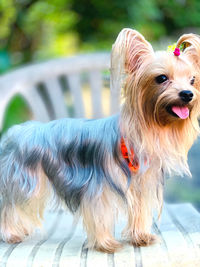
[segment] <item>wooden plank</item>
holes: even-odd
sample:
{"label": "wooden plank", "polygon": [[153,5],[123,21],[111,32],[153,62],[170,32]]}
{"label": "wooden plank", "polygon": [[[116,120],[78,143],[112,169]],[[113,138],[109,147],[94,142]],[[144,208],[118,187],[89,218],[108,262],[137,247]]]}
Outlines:
{"label": "wooden plank", "polygon": [[66,266],[81,267],[79,266],[83,267],[83,262],[84,264],[87,260],[87,254],[81,252],[83,252],[86,238],[86,235],[84,231],[81,223],[80,222],[77,226],[75,233],[70,242],[65,243],[62,249],[62,254],[61,252],[60,258],[57,262],[53,267],[64,267]]}
{"label": "wooden plank", "polygon": [[187,243],[188,247],[192,252],[192,255],[193,253],[195,259],[194,266],[200,266],[200,219],[200,215],[194,207],[190,204],[181,204],[181,209],[179,204],[171,206],[169,206],[168,209],[169,214],[173,222],[176,226],[179,231],[180,231],[184,238]]}
{"label": "wooden plank", "polygon": [[108,69],[110,64],[110,53],[93,53],[95,54],[81,55],[75,56],[56,59],[46,61],[41,63],[33,64],[11,71],[4,75],[0,76],[0,96],[4,92],[13,90],[13,88],[25,88],[33,86],[45,80],[56,78],[59,76],[84,72],[96,70],[101,70]]}
{"label": "wooden plank", "polygon": [[48,122],[50,119],[50,117],[48,113],[45,105],[41,97],[38,92],[36,86],[30,88],[26,88],[26,90],[20,90],[21,95],[24,97],[28,104],[32,112],[34,119],[43,122]]}
{"label": "wooden plank", "polygon": [[128,267],[126,266],[135,267],[136,265],[136,263],[134,254],[134,250],[133,246],[126,244],[120,251],[114,254],[114,266],[117,267]]}
{"label": "wooden plank", "polygon": [[[45,62],[41,63],[33,64],[11,71],[6,74],[0,76],[0,102],[1,106],[0,119],[0,128],[2,128],[4,117],[4,112],[12,96],[19,92],[23,92],[24,96],[29,88],[34,88],[38,84],[45,80],[52,79],[57,79],[58,76],[67,75],[76,75],[76,73],[93,71],[95,70],[99,71],[109,68],[110,54],[108,53],[96,53],[92,54],[86,55],[81,55],[70,57],[55,59]],[[30,103],[32,102],[26,94],[26,97],[35,115],[35,119],[43,121],[48,121],[49,117],[44,106],[40,103],[41,101],[36,92],[34,91],[29,93],[39,102],[35,103]],[[83,106],[79,107],[82,109],[76,116],[80,117],[84,116],[83,112]],[[40,110],[36,107],[40,105]],[[4,102],[4,99],[9,100]],[[63,112],[59,111],[62,113],[61,115],[63,116]],[[76,104],[78,107],[79,103]]]}
{"label": "wooden plank", "polygon": [[[154,232],[160,236],[161,242],[148,247],[134,248],[130,245],[126,244],[120,251],[110,255],[92,250],[87,250],[84,246],[86,239],[86,234],[80,221],[75,228],[73,224],[73,217],[65,211],[61,213],[55,212],[48,212],[45,217],[44,229],[48,229],[49,235],[39,234],[20,244],[11,245],[4,243],[0,243],[0,249],[1,267],[5,266],[10,267],[15,265],[24,267],[35,266],[50,266],[57,267],[61,266],[86,267],[95,266],[124,267],[128,266],[153,267],[186,267],[190,266],[195,267],[200,267],[199,250],[199,236],[193,239],[193,234],[200,234],[200,214],[190,205],[171,205],[164,207],[160,226],[154,225]],[[125,223],[125,217],[120,220],[116,228],[116,235],[118,236]]]}
{"label": "wooden plank", "polygon": [[[173,206],[169,205],[171,206],[164,207],[162,215],[161,223],[159,227],[162,237],[163,238],[166,245],[166,252],[170,260],[171,265],[176,267],[181,266],[198,266],[200,265],[196,265],[196,254],[194,250],[190,245],[187,240],[183,235],[170,215],[170,211]],[[179,209],[181,209],[183,205],[179,205]]]}
{"label": "wooden plank", "polygon": [[63,92],[60,84],[58,80],[59,79],[48,79],[50,80],[45,80],[44,83],[52,105],[55,116],[55,119],[66,117],[68,117],[67,109],[65,104]]}
{"label": "wooden plank", "polygon": [[117,59],[119,58],[112,55],[111,54],[111,58],[110,77],[110,92],[111,96],[110,101],[110,113],[113,114],[119,112],[120,102],[120,97],[121,95],[123,75],[122,76],[123,69],[121,60]]}
{"label": "wooden plank", "polygon": [[57,249],[60,243],[60,240],[63,240],[63,236],[64,236],[65,242],[69,242],[75,231],[76,227],[71,227],[74,226],[73,221],[73,217],[65,212],[61,213],[58,219],[57,220],[57,227],[54,227],[54,231],[51,235],[46,238],[44,238],[44,242],[40,244],[39,248],[33,260],[32,261],[32,267],[45,266],[52,266],[54,263],[54,261],[56,254]]}
{"label": "wooden plank", "polygon": [[167,206],[171,216],[174,216],[180,223],[187,233],[200,232],[200,213],[189,203],[185,203],[187,204],[179,204],[169,205]]}
{"label": "wooden plank", "polygon": [[48,232],[48,235],[43,234],[45,233],[39,232],[34,235],[34,236],[23,242],[18,244],[12,252],[7,259],[7,263],[6,267],[20,266],[21,267],[31,267],[34,260],[35,256],[39,250],[41,245],[42,244],[49,238],[54,234],[55,230],[58,226],[59,222],[61,218],[61,213],[47,213],[49,214],[45,214],[45,225],[44,223],[45,232]]}
{"label": "wooden plank", "polygon": [[75,117],[79,118],[81,117],[85,117],[85,114],[83,100],[82,90],[81,83],[80,75],[78,74],[70,74],[72,75],[68,75],[67,78],[68,83],[72,98],[75,110]]}
{"label": "wooden plank", "polygon": [[102,111],[102,88],[103,90],[102,76],[100,71],[94,71],[96,70],[89,72],[89,80],[91,88],[92,105],[93,115],[92,117],[95,118],[99,118],[103,116]]}
{"label": "wooden plank", "polygon": [[[120,100],[121,88],[116,88],[115,85],[113,85],[110,90],[110,112],[111,114],[115,114],[119,112],[120,106]],[[112,84],[112,81],[111,82]]]}
{"label": "wooden plank", "polygon": [[38,93],[36,87],[22,88],[15,87],[17,88],[13,88],[13,90],[5,92],[6,91],[1,92],[0,90],[0,130],[2,130],[4,119],[6,109],[10,102],[15,96],[19,95],[23,97],[31,111],[33,116],[33,119],[44,122],[48,122],[50,119],[50,117],[48,113],[45,105],[41,97]]}
{"label": "wooden plank", "polygon": [[87,261],[87,265],[85,266],[90,267],[103,267],[101,266],[106,267],[108,266],[108,255],[107,253],[103,253],[93,250],[89,250],[88,252]]}

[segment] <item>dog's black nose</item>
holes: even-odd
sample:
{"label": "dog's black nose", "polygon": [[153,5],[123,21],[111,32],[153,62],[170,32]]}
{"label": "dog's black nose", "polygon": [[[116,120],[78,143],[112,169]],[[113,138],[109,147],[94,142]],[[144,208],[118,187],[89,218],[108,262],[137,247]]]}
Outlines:
{"label": "dog's black nose", "polygon": [[180,92],[179,95],[182,101],[186,102],[187,103],[191,101],[193,97],[193,93],[191,91],[187,90],[184,90]]}

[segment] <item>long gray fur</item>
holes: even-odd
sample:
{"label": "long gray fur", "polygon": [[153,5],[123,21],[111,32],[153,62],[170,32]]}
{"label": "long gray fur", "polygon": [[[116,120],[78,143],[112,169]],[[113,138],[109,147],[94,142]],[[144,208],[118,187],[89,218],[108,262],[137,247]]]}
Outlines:
{"label": "long gray fur", "polygon": [[0,146],[0,193],[2,202],[11,204],[22,203],[30,198],[33,193],[37,183],[37,171],[40,166],[51,182],[58,196],[65,201],[69,209],[73,212],[77,210],[83,197],[92,198],[97,194],[101,193],[105,184],[109,186],[113,191],[125,199],[125,193],[115,182],[115,177],[112,177],[107,168],[106,160],[109,156],[123,171],[127,178],[127,186],[130,181],[130,172],[126,162],[121,155],[120,144],[119,116],[114,116],[104,119],[96,120],[74,119],[63,119],[50,122],[46,124],[32,121],[12,127],[2,139]]}

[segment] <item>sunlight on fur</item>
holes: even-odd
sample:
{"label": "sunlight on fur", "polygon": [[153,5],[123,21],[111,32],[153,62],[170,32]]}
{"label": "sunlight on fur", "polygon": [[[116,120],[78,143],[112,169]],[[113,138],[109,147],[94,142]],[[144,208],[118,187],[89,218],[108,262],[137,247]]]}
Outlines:
{"label": "sunlight on fur", "polygon": [[[137,246],[145,246],[157,242],[157,237],[151,234],[152,219],[155,209],[160,216],[162,208],[164,176],[175,174],[191,176],[187,161],[187,155],[189,150],[199,133],[198,119],[200,108],[200,37],[194,34],[187,34],[180,37],[176,45],[177,52],[183,46],[183,50],[179,53],[162,51],[154,52],[153,48],[140,33],[131,29],[123,29],[119,34],[112,48],[111,61],[111,90],[122,90],[123,102],[119,114],[107,118],[96,120],[74,119],[62,119],[44,124],[32,121],[12,127],[2,138],[0,146],[0,181],[1,203],[1,234],[4,241],[11,243],[20,242],[33,233],[35,229],[41,225],[44,209],[52,193],[66,204],[67,209],[76,215],[79,214],[82,218],[88,237],[87,247],[105,252],[112,253],[121,248],[122,242],[116,240],[113,235],[113,231],[118,212],[122,210],[127,218],[127,223],[122,235],[131,244]],[[125,144],[122,151],[122,139]]]}

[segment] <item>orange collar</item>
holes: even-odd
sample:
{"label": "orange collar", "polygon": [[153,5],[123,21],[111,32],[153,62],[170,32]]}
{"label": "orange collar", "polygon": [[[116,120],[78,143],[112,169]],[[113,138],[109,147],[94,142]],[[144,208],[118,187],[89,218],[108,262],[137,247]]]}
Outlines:
{"label": "orange collar", "polygon": [[129,154],[128,151],[128,150],[126,146],[123,138],[121,138],[121,152],[123,156],[123,157],[126,161],[128,164],[128,168],[129,166],[130,171],[135,172],[137,172],[139,168],[139,164],[137,160],[136,161],[134,151],[132,148]]}

